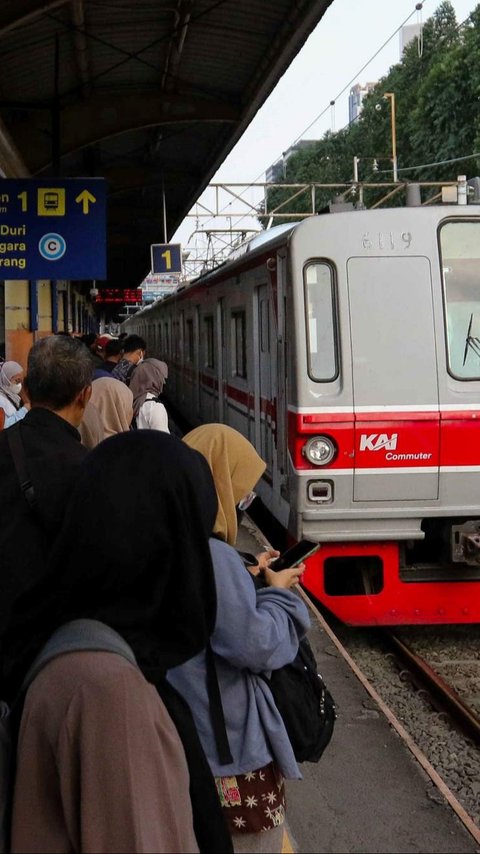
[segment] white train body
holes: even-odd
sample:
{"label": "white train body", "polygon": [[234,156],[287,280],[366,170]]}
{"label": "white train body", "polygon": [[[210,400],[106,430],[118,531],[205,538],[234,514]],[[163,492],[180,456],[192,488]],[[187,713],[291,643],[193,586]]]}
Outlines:
{"label": "white train body", "polygon": [[268,465],[257,491],[266,506],[293,538],[320,541],[323,547],[309,561],[304,584],[339,617],[351,623],[478,622],[480,615],[480,248],[480,207],[433,206],[335,213],[312,217],[293,227],[280,226],[253,239],[221,267],[125,321],[125,330],[145,336],[149,352],[169,362],[167,396],[191,425],[215,421],[227,422],[248,437]]}

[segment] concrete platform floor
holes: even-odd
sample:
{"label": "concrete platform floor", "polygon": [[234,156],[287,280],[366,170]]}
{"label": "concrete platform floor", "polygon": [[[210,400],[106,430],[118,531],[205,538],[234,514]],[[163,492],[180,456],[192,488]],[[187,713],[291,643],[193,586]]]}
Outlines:
{"label": "concrete platform floor", "polygon": [[[288,835],[285,839],[284,851],[354,854],[361,851],[365,854],[429,854],[434,851],[449,854],[478,854],[480,848],[398,735],[326,633],[313,616],[309,639],[315,652],[320,670],[336,701],[338,717],[332,741],[318,764],[304,763],[301,767],[304,780],[287,782],[287,811]],[[239,528],[238,549],[255,553],[261,551],[262,537],[247,517]]]}

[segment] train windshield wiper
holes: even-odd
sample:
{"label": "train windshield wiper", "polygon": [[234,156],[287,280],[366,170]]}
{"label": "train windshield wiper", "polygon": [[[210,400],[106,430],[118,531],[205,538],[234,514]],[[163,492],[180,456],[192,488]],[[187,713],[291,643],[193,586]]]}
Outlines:
{"label": "train windshield wiper", "polygon": [[471,335],[471,331],[473,323],[474,314],[472,312],[469,323],[467,334],[465,340],[465,347],[464,352],[463,365],[465,365],[468,353],[469,348],[472,349],[475,354],[480,357],[480,338]]}

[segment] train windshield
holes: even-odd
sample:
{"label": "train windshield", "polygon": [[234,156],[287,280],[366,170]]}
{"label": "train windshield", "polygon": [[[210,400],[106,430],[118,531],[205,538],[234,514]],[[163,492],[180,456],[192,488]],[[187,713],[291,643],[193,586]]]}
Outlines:
{"label": "train windshield", "polygon": [[442,263],[447,336],[448,367],[451,374],[461,380],[480,379],[480,223],[463,221],[445,223],[440,230],[441,263]]}
{"label": "train windshield", "polygon": [[335,334],[335,310],[333,272],[331,266],[325,262],[316,262],[308,263],[304,270],[307,343],[308,373],[313,380],[320,381],[331,381],[335,379],[338,373],[338,364]]}

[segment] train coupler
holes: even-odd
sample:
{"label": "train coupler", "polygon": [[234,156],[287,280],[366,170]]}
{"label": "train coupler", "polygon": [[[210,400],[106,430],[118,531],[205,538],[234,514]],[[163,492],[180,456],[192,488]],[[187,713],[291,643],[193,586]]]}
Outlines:
{"label": "train coupler", "polygon": [[452,560],[455,562],[461,562],[473,565],[480,565],[480,521],[468,521],[461,525],[452,526]]}

